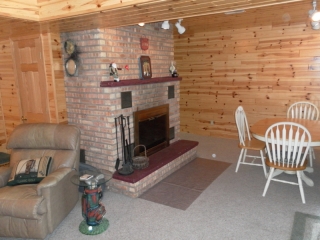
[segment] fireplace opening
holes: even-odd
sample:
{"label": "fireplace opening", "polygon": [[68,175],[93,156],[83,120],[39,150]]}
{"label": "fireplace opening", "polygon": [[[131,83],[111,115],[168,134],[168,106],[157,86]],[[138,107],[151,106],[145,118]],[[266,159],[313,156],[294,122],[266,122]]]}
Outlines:
{"label": "fireplace opening", "polygon": [[[163,105],[147,109],[135,112],[134,115],[134,132],[135,146],[139,145],[143,145],[146,147],[147,157],[168,146],[169,146],[169,104]],[[134,155],[144,155],[144,147],[136,147]]]}
{"label": "fireplace opening", "polygon": [[147,149],[149,149],[156,146],[156,145],[160,144],[166,140],[166,136],[165,132],[166,126],[165,127],[166,119],[165,121],[166,115],[162,115],[160,116],[156,116],[143,121],[139,121],[139,144],[145,145]]}

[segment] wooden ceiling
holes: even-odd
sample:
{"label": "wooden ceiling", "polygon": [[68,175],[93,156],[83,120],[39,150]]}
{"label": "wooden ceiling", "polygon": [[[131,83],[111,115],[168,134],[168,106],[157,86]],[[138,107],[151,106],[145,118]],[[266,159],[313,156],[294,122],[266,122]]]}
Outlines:
{"label": "wooden ceiling", "polygon": [[90,0],[71,0],[67,1],[61,0],[13,0],[11,1],[1,1],[0,6],[0,39],[9,35],[13,36],[25,33],[29,33],[41,28],[41,31],[52,31],[67,32],[98,28],[126,26],[136,24],[142,22],[146,23],[155,22],[160,22],[166,20],[175,20],[179,18],[187,18],[206,15],[222,13],[236,10],[257,8],[294,2],[299,2],[303,1],[310,4],[310,10],[312,7],[311,1],[301,0],[98,0],[94,1]]}

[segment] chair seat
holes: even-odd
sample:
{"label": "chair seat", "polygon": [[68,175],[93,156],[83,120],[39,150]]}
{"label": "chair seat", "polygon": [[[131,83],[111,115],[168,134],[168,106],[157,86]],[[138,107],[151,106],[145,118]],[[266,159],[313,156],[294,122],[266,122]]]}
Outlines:
{"label": "chair seat", "polygon": [[[276,164],[275,165],[272,161],[271,163],[268,157],[266,159],[266,164],[267,166],[282,170],[287,171],[300,171],[305,170],[307,166],[307,162],[309,161],[305,160],[304,164],[302,166],[292,167],[283,166]],[[286,166],[286,163],[285,164]]]}
{"label": "chair seat", "polygon": [[239,147],[244,149],[257,150],[262,150],[264,149],[266,145],[265,146],[265,142],[263,142],[254,138],[253,138],[249,141],[250,140],[246,140],[244,141],[245,145],[239,144]]}
{"label": "chair seat", "polygon": [[43,197],[37,195],[37,184],[27,184],[25,185],[20,185],[12,187],[8,186],[0,188],[0,216],[7,216],[20,218],[27,219],[40,219],[42,215],[47,212],[46,207],[45,201]]}

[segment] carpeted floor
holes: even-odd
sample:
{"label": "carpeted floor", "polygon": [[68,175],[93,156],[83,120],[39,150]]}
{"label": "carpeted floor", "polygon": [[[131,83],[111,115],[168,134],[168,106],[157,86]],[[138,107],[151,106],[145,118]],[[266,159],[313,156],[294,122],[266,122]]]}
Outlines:
{"label": "carpeted floor", "polygon": [[[142,240],[146,239],[159,240],[226,240],[287,240],[291,239],[308,240],[317,239],[320,228],[318,224],[320,213],[320,150],[316,149],[316,161],[314,161],[314,173],[306,173],[315,182],[314,187],[304,186],[306,204],[302,204],[299,190],[297,186],[275,182],[271,183],[266,196],[262,198],[262,194],[266,181],[261,167],[251,166],[241,166],[239,171],[235,174],[236,164],[240,152],[237,139],[228,139],[216,138],[185,133],[180,133],[182,139],[200,141],[197,150],[197,157],[213,161],[218,160],[232,165],[226,168],[192,203],[186,210],[182,210],[162,204],[157,203],[140,198],[132,198],[106,190],[102,199],[107,211],[105,218],[109,220],[109,228],[103,233],[90,237],[79,232],[79,225],[83,219],[81,212],[81,196],[79,192],[79,200],[76,206],[61,223],[53,233],[47,236],[45,240],[58,240],[62,239],[75,240],[85,240],[89,239],[100,240]],[[192,174],[183,179],[190,179],[195,185],[195,178]],[[0,238],[2,240],[13,240],[10,238]],[[211,155],[215,153],[216,159]]]}
{"label": "carpeted floor", "polygon": [[296,212],[294,216],[294,224],[293,222],[292,232],[290,240],[319,240],[320,238],[320,217],[315,215],[307,214],[300,212]]}
{"label": "carpeted floor", "polygon": [[224,162],[214,160],[210,160],[201,158],[197,158],[192,161],[160,182],[156,185],[140,196],[140,198],[157,203],[183,210],[186,210],[203,191],[223,172],[232,164]]}

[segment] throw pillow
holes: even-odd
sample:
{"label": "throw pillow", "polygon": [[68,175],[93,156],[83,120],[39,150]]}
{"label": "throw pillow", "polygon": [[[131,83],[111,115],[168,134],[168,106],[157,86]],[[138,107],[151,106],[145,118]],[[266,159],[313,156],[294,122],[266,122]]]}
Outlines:
{"label": "throw pillow", "polygon": [[8,186],[12,186],[22,184],[27,184],[38,183],[49,174],[51,169],[52,157],[47,156],[43,156],[43,157],[33,159],[29,159],[21,160],[15,164],[13,168],[9,179],[7,184]]}

